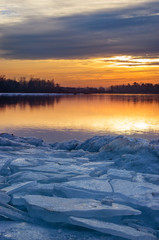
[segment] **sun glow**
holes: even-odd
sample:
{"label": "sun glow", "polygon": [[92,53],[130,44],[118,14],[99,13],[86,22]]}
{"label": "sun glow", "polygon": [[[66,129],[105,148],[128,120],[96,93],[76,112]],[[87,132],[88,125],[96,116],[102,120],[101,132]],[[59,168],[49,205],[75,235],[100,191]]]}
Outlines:
{"label": "sun glow", "polygon": [[98,60],[100,61],[107,62],[107,63],[112,65],[112,66],[129,67],[158,67],[159,63],[159,57],[157,58],[153,58],[147,57],[147,58],[140,56],[113,56],[115,57],[106,58],[102,58]]}
{"label": "sun glow", "polygon": [[4,129],[8,126],[15,128],[23,127],[24,128],[42,128],[62,130],[66,129],[67,130],[72,129],[75,131],[108,132],[112,133],[125,134],[130,134],[146,132],[151,131],[159,131],[159,116],[155,113],[158,113],[159,107],[158,102],[154,101],[151,105],[149,102],[134,102],[132,98],[131,101],[120,101],[118,97],[114,95],[113,96],[107,95],[109,96],[72,96],[68,97],[60,98],[58,102],[55,101],[53,105],[51,104],[47,106],[38,106],[31,107],[27,105],[25,108],[19,105],[11,107],[6,108],[6,110],[2,112],[1,117],[1,128]]}
{"label": "sun glow", "polygon": [[101,86],[106,87],[112,85],[127,83],[139,82],[149,83],[147,82],[158,83],[159,79],[157,69],[159,62],[159,58],[142,58],[138,56],[135,57],[131,56],[113,56],[108,58],[99,58],[81,59],[55,60],[51,59],[45,60],[7,60],[1,59],[1,75],[6,75],[6,77],[15,78],[19,78],[23,76],[28,78],[33,77],[37,77],[47,79],[53,79],[60,84],[64,86],[88,86],[99,87]]}

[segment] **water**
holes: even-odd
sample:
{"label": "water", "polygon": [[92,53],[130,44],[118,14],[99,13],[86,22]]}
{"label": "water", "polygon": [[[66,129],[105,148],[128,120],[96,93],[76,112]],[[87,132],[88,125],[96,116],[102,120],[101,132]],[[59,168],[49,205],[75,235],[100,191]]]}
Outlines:
{"label": "water", "polygon": [[128,94],[120,95],[103,94],[101,95],[76,95],[39,97],[35,96],[30,97],[16,96],[12,97],[0,96],[0,132],[5,132],[12,133],[19,136],[33,136],[42,138],[48,142],[63,141],[73,139],[83,140],[95,135],[118,134],[139,137],[143,137],[149,139],[154,139],[159,138],[159,95],[132,95]]}

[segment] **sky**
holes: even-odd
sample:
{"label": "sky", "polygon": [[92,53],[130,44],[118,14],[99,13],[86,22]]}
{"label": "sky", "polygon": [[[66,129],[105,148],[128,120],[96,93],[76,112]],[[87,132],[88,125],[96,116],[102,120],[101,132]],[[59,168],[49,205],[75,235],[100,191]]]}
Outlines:
{"label": "sky", "polygon": [[134,1],[126,0],[66,0],[37,0],[0,0],[0,75],[4,75],[8,78],[33,77],[52,79],[64,86],[92,86],[97,87],[102,86],[106,87],[111,85],[132,83],[135,81],[140,83],[145,82],[159,83],[159,0],[138,0]]}

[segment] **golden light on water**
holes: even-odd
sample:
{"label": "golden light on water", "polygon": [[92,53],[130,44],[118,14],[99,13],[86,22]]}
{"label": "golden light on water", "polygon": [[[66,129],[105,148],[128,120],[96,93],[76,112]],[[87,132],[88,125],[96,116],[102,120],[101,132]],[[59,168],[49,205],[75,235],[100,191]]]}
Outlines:
{"label": "golden light on water", "polygon": [[63,130],[85,131],[109,133],[125,134],[142,133],[150,131],[159,132],[159,102],[156,101],[150,102],[141,101],[135,102],[131,100],[127,101],[122,101],[119,95],[119,99],[111,95],[105,96],[96,96],[92,97],[82,96],[63,97],[53,105],[31,107],[27,105],[22,107],[18,105],[15,107],[6,107],[5,110],[1,110],[0,113],[1,118],[0,129],[15,128],[35,128]]}

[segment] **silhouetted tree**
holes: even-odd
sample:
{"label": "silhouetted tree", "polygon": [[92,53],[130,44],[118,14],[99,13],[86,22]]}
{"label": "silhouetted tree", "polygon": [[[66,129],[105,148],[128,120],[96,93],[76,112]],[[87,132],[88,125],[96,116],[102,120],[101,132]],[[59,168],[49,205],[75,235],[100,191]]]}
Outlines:
{"label": "silhouetted tree", "polygon": [[113,93],[146,93],[144,94],[149,93],[155,93],[159,94],[159,84],[152,85],[154,84],[150,83],[145,83],[139,84],[135,82],[131,85],[130,84],[124,85],[120,85],[112,86],[110,87],[110,91],[108,92]]}

